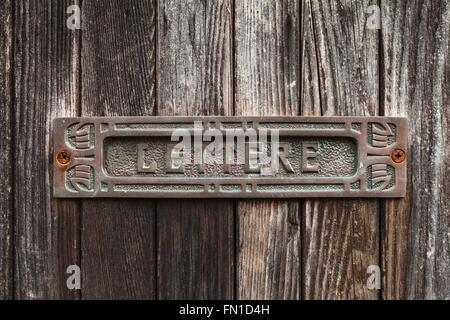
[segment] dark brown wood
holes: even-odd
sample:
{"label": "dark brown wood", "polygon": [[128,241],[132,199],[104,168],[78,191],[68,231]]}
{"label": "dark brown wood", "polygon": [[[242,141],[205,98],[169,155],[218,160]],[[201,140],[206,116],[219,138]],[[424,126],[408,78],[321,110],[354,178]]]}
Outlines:
{"label": "dark brown wood", "polygon": [[52,202],[53,207],[58,216],[58,224],[55,228],[53,239],[56,253],[54,270],[55,270],[57,280],[55,283],[58,295],[57,297],[52,297],[52,299],[80,299],[81,295],[80,290],[69,290],[67,286],[67,278],[72,274],[67,274],[67,268],[72,265],[81,266],[80,229],[80,201],[76,201],[67,199],[54,199]]}
{"label": "dark brown wood", "polygon": [[[368,1],[318,1],[302,0],[302,91],[301,95],[302,115],[378,115],[378,31],[366,28],[366,10],[372,3]],[[304,201],[303,206],[303,298],[308,299],[378,299],[377,291],[367,289],[366,282],[369,275],[365,273],[370,265],[379,265],[379,200],[324,200],[317,201]]]}
{"label": "dark brown wood", "polygon": [[[104,1],[84,1],[82,9],[82,116],[113,116],[150,115],[154,114],[155,92],[155,57],[156,7],[154,1],[148,0],[135,2],[102,0]],[[156,296],[155,277],[155,203],[149,200],[98,200],[82,202],[81,235],[82,260],[81,265],[83,278],[82,289],[82,299],[152,299]]]}
{"label": "dark brown wood", "polygon": [[[299,111],[299,9],[296,1],[269,2],[251,1],[235,1],[235,115],[297,115]],[[237,299],[300,299],[300,242],[299,201],[273,200],[275,201],[238,201],[237,226],[239,240],[237,250]]]}
{"label": "dark brown wood", "polygon": [[[228,0],[215,2],[195,0],[189,3],[171,1],[158,1],[158,58],[157,62],[158,74],[158,115],[232,115],[232,2]],[[158,299],[192,299],[232,299],[234,295],[234,254],[233,201],[199,200],[182,201],[162,200],[157,204],[158,244]]]}
{"label": "dark brown wood", "polygon": [[384,96],[383,107],[385,115],[397,115],[408,116],[410,120],[409,189],[407,197],[403,199],[385,201],[382,214],[383,299],[450,299],[450,255],[449,234],[450,230],[449,179],[450,156],[448,151],[449,91],[449,60],[448,53],[450,6],[449,1],[401,1],[403,2],[382,3],[382,26],[383,64],[381,70],[381,74],[384,85]]}
{"label": "dark brown wood", "polygon": [[130,199],[117,199],[101,200],[97,199],[82,201],[82,208],[83,215],[82,224],[82,299],[155,299],[155,246],[154,242],[155,230],[155,210],[153,201]]}
{"label": "dark brown wood", "polygon": [[0,192],[0,266],[2,266],[0,270],[0,300],[12,299],[13,295],[13,226],[12,193],[13,188],[12,181],[12,160],[11,155],[12,151],[11,122],[11,109],[12,51],[12,6],[10,0],[0,2],[0,20],[2,23],[0,26],[0,104],[2,108],[0,115],[0,134],[1,138],[0,143],[0,181],[2,181],[2,186]]}
{"label": "dark brown wood", "polygon": [[[446,0],[376,1],[367,0],[237,1],[227,0],[186,2],[155,0],[129,1],[103,0],[1,1],[0,6],[0,136],[0,219],[0,299],[178,298],[377,299],[450,299],[449,188],[448,120],[450,111],[448,50],[450,5]],[[363,115],[407,116],[410,120],[408,197],[397,200],[335,200],[281,201],[183,200],[158,201],[123,199],[81,201],[52,198],[52,168],[51,123],[55,117],[142,115]],[[71,30],[66,27],[68,5],[82,4],[83,30]],[[82,266],[82,292],[66,288],[67,266],[74,264]],[[366,286],[368,265],[382,266],[382,291],[368,290]],[[382,15],[381,31],[367,28],[369,5],[379,5]]]}
{"label": "dark brown wood", "polygon": [[204,299],[205,297],[213,299],[228,299],[232,298],[234,283],[233,279],[234,273],[233,263],[234,251],[234,242],[233,207],[228,200],[205,200],[201,199],[197,201],[187,200],[159,201],[157,209],[158,215],[158,299]]}
{"label": "dark brown wood", "polygon": [[43,3],[34,1],[19,1],[14,4],[14,93],[14,166],[14,189],[15,275],[15,299],[78,298],[78,291],[69,291],[66,286],[66,268],[70,265],[79,263],[79,257],[77,232],[71,232],[78,227],[78,206],[75,200],[53,200],[51,190],[53,154],[50,142],[51,122],[57,116],[76,116],[78,91],[77,83],[79,42],[77,33],[66,28],[66,9],[73,1],[51,1]]}

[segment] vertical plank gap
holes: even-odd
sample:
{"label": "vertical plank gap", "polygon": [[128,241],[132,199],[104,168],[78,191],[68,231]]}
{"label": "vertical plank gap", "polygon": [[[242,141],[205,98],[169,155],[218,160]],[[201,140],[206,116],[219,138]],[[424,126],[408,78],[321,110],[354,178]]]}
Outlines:
{"label": "vertical plank gap", "polygon": [[[299,62],[299,73],[297,76],[298,89],[297,92],[298,106],[297,115],[301,116],[303,112],[302,100],[303,84],[302,78],[303,76],[303,65],[302,61],[303,41],[303,34],[304,30],[303,21],[303,0],[298,0],[298,20],[299,26],[298,45],[298,49],[297,58]],[[298,205],[298,217],[300,237],[298,250],[299,262],[298,279],[299,277],[299,300],[304,300],[303,285],[304,287],[303,260],[304,236],[303,236],[305,231],[304,227],[303,214],[303,207],[305,204],[305,200],[300,198]]]}
{"label": "vertical plank gap", "polygon": [[[154,41],[155,59],[155,100],[153,114],[158,117],[159,115],[160,96],[159,89],[160,83],[159,81],[160,67],[158,62],[160,53],[159,52],[159,43],[160,39],[159,34],[159,28],[160,6],[158,0],[154,0],[155,10],[155,41]],[[155,278],[154,276],[155,292],[155,300],[160,300],[159,295],[160,291],[159,282],[159,270],[160,266],[159,251],[159,243],[158,224],[159,206],[160,200],[155,198],[154,205],[154,216],[155,214],[154,223],[155,221],[154,229],[155,233],[154,238],[155,244],[154,253],[155,261],[154,266],[154,270]]]}
{"label": "vertical plank gap", "polygon": [[237,300],[238,298],[238,275],[237,277],[238,269],[238,245],[239,247],[238,221],[237,217],[238,211],[237,206],[237,202],[235,199],[233,202],[233,225],[234,247],[233,257],[234,261],[233,270],[234,275],[233,280],[234,281],[233,286],[233,300]]}
{"label": "vertical plank gap", "polygon": [[[158,65],[159,53],[158,47],[159,39],[159,25],[158,21],[159,15],[159,4],[158,0],[153,0],[152,3],[154,8],[153,12],[154,16],[152,17],[155,25],[154,28],[154,38],[153,45],[154,53],[155,57],[153,62],[154,64],[154,95],[153,110],[152,115],[157,117],[158,113],[159,92],[158,88],[159,84],[159,63]],[[155,201],[155,227],[157,222],[157,215],[157,201]],[[157,255],[157,250],[155,250],[155,254]],[[155,278],[157,283],[157,275]],[[154,290],[158,290],[157,286]],[[158,263],[155,263],[156,268]]]}
{"label": "vertical plank gap", "polygon": [[15,195],[15,168],[14,164],[16,159],[15,154],[15,147],[16,141],[14,133],[16,129],[15,124],[15,110],[16,106],[15,101],[15,59],[15,39],[16,35],[15,24],[15,18],[16,2],[12,0],[10,9],[11,19],[11,42],[10,73],[10,90],[11,94],[10,99],[10,127],[11,137],[10,144],[11,178],[11,186],[10,205],[11,215],[9,224],[10,230],[11,258],[10,256],[11,280],[11,299],[15,299],[16,295],[16,286],[15,282],[16,268],[15,262],[16,250],[16,216],[14,203]]}
{"label": "vertical plank gap", "polygon": [[378,31],[378,53],[379,57],[378,66],[378,75],[379,75],[378,79],[379,101],[379,116],[385,116],[385,93],[384,70],[384,59],[383,44],[382,33],[383,23],[381,5],[382,7],[382,0],[379,0],[378,5],[380,12],[380,27]]}
{"label": "vertical plank gap", "polygon": [[231,0],[232,7],[231,10],[232,14],[231,23],[231,71],[232,93],[232,115],[235,116],[236,114],[236,83],[235,79],[236,71],[236,58],[235,54],[236,50],[235,49],[236,44],[235,37],[236,31],[235,13],[236,15],[235,8],[236,8],[235,1],[237,0]]}
{"label": "vertical plank gap", "polygon": [[[378,64],[378,98],[379,108],[378,113],[380,116],[384,116],[384,71],[383,73],[384,60],[382,38],[382,15],[381,4],[382,0],[379,0],[378,3],[380,24],[380,28],[378,30],[378,57],[379,55]],[[377,292],[377,299],[382,301],[383,281],[382,283],[383,273],[383,247],[382,226],[385,220],[385,201],[379,198],[378,203],[378,236],[378,244],[379,248],[378,265],[380,271],[380,275],[379,273],[381,287],[380,289],[376,288]]]}
{"label": "vertical plank gap", "polygon": [[303,216],[303,206],[305,202],[305,200],[300,200],[298,206],[298,216],[299,228],[300,236],[298,249],[299,263],[298,277],[299,279],[299,289],[298,287],[299,293],[299,300],[304,300],[303,287],[304,282],[303,273],[303,259],[304,237],[303,238],[304,231],[304,223],[302,218]]}
{"label": "vertical plank gap", "polygon": [[[236,60],[235,52],[236,54],[235,45],[236,47],[235,38],[236,23],[235,20],[235,10],[236,6],[235,1],[237,0],[231,0],[231,10],[232,14],[231,23],[231,71],[232,93],[232,115],[235,116],[236,114],[236,83],[235,79],[236,69]],[[233,267],[233,282],[233,299],[236,300],[238,299],[238,262],[239,236],[238,221],[237,216],[238,214],[237,201],[233,199],[233,231],[234,249],[233,258],[234,262]]]}
{"label": "vertical plank gap", "polygon": [[[82,66],[82,47],[83,43],[82,39],[83,25],[83,13],[83,0],[79,0],[79,5],[81,12],[81,28],[78,32],[78,69],[78,100],[76,103],[76,113],[79,118],[82,114],[82,77],[83,73]],[[78,251],[78,262],[81,271],[83,267],[82,258],[82,233],[83,211],[83,202],[80,198],[77,202],[78,218],[78,224],[79,222],[78,231],[78,237],[77,241]],[[83,285],[85,279],[81,278],[81,288],[79,291],[78,298],[82,301],[83,293]]]}

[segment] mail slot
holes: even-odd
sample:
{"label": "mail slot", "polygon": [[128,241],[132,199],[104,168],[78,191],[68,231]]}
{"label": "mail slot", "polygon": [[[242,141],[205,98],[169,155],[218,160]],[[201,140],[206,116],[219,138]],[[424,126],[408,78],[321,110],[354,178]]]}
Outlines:
{"label": "mail slot", "polygon": [[406,160],[398,161],[400,152],[406,155],[406,120],[402,118],[366,117],[235,117],[117,117],[113,118],[61,118],[54,121],[54,149],[56,153],[54,171],[54,196],[59,197],[227,197],[249,198],[270,197],[397,197],[404,195],[406,178]]}

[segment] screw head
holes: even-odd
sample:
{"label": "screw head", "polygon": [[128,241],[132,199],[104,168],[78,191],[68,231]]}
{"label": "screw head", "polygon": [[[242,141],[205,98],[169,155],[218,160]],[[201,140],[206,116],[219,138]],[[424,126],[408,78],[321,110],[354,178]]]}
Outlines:
{"label": "screw head", "polygon": [[406,154],[403,150],[399,149],[396,149],[391,152],[391,160],[395,163],[399,164],[404,162],[406,159]]}
{"label": "screw head", "polygon": [[56,160],[57,164],[61,167],[67,167],[70,163],[72,159],[72,156],[70,152],[66,150],[60,150],[56,155]]}

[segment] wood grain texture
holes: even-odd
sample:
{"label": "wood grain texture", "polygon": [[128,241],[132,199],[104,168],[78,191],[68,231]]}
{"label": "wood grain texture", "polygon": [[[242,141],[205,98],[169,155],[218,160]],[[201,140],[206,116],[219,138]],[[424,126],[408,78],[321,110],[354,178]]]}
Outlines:
{"label": "wood grain texture", "polygon": [[449,95],[449,61],[448,54],[450,6],[448,1],[401,1],[382,5],[382,39],[384,62],[382,73],[384,85],[384,114],[391,116],[407,116],[410,120],[409,167],[409,184],[407,197],[399,200],[386,200],[383,212],[384,220],[382,231],[383,267],[383,299],[450,299],[450,251],[449,236],[450,232],[449,177],[450,158],[448,145]]}
{"label": "wood grain texture", "polygon": [[230,0],[222,0],[211,2],[193,0],[187,2],[171,1],[158,1],[158,92],[159,96],[158,115],[232,115],[232,69],[231,44],[232,6]]}
{"label": "wood grain texture", "polygon": [[[297,115],[299,111],[299,9],[296,1],[235,1],[235,115]],[[239,241],[237,250],[237,299],[298,299],[300,295],[300,244],[299,201],[277,200],[263,201],[238,201],[237,233]]]}
{"label": "wood grain texture", "polygon": [[86,1],[83,5],[82,12],[83,16],[82,49],[82,67],[83,77],[82,81],[83,95],[83,115],[110,116],[136,116],[153,115],[155,111],[155,77],[155,65],[156,53],[155,49],[156,33],[156,3],[152,0],[126,2],[126,1],[103,0],[94,2]]}
{"label": "wood grain texture", "polygon": [[53,200],[51,190],[53,154],[51,146],[51,121],[57,116],[75,116],[78,91],[77,83],[79,42],[77,33],[66,28],[66,9],[74,1],[49,1],[44,3],[33,1],[15,1],[14,24],[14,111],[14,160],[13,168],[14,174],[15,248],[15,298],[21,299],[78,298],[78,292],[67,290],[66,283],[67,276],[66,271],[67,266],[79,263],[77,232],[70,232],[78,227],[78,206],[76,200]]}
{"label": "wood grain texture", "polygon": [[303,223],[305,225],[303,249],[304,287],[304,298],[325,300],[334,299],[377,299],[377,294],[367,290],[366,281],[369,276],[366,272],[368,265],[378,265],[378,237],[377,202],[373,200],[315,200],[304,202],[303,207],[304,216]]}
{"label": "wood grain texture", "polygon": [[[194,0],[182,3],[178,1],[158,1],[158,115],[232,115],[232,110],[232,37],[232,6],[229,0],[210,2]],[[158,299],[233,299],[234,292],[234,202],[230,200],[202,200],[160,200],[157,205],[158,245]]]}
{"label": "wood grain texture", "polygon": [[153,201],[134,199],[111,199],[98,201],[97,199],[83,201],[82,208],[83,215],[81,232],[82,236],[82,298],[87,300],[96,299],[154,299],[156,293],[155,282],[155,210]]}
{"label": "wood grain texture", "polygon": [[[155,94],[155,71],[156,11],[155,2],[151,0],[127,2],[102,0],[104,1],[84,1],[82,9],[82,111],[82,116],[123,116],[150,115],[154,114]],[[82,272],[83,278],[82,299],[152,299],[156,297],[155,276],[155,201],[143,199],[139,200],[97,199],[82,201]]]}
{"label": "wood grain texture", "polygon": [[[379,104],[378,69],[378,31],[366,28],[366,9],[376,1],[319,1],[302,0],[302,86],[302,115],[334,115],[361,116],[378,115]],[[303,221],[304,231],[302,243],[303,249],[303,299],[377,299],[378,293],[367,289],[366,281],[369,276],[366,272],[368,266],[379,264],[379,207],[378,200],[306,200],[303,205]]]}
{"label": "wood grain texture", "polygon": [[11,156],[12,152],[11,119],[11,104],[12,70],[11,66],[12,50],[12,6],[10,0],[0,2],[0,20],[2,23],[0,26],[0,104],[2,112],[0,114],[0,179],[1,183],[0,194],[0,267],[0,300],[12,299],[13,293],[13,223],[12,196],[12,160]]}
{"label": "wood grain texture", "polygon": [[162,201],[158,203],[158,255],[159,259],[158,270],[158,299],[229,299],[233,297],[234,278],[234,240],[233,209],[232,202],[228,200],[206,200],[196,201],[179,199],[175,201]]}
{"label": "wood grain texture", "polygon": [[256,200],[252,201],[239,201],[238,206],[238,231],[239,235],[237,276],[238,286],[238,299],[300,299],[300,286],[299,282],[300,276],[300,230],[299,205],[298,200],[280,201],[267,201]]}
{"label": "wood grain texture", "polygon": [[[226,0],[208,1],[142,0],[138,1],[90,0],[1,0],[0,9],[0,131],[0,299],[279,299],[377,299],[380,293],[366,289],[368,265],[382,265],[382,299],[450,299],[450,233],[448,120],[449,116],[449,61],[448,54],[450,3],[444,0],[408,0],[390,1],[368,0],[286,0],[280,1]],[[404,199],[376,200],[350,199],[290,200],[187,200],[105,199],[85,200],[53,199],[51,187],[54,150],[51,146],[51,124],[54,117],[150,115],[368,115],[405,116],[410,119],[408,193]],[[73,31],[66,28],[67,7],[74,4],[82,5],[83,30]],[[82,267],[82,291],[68,291],[66,268],[74,263]],[[381,30],[367,29],[368,6],[380,5],[382,16]]]}

